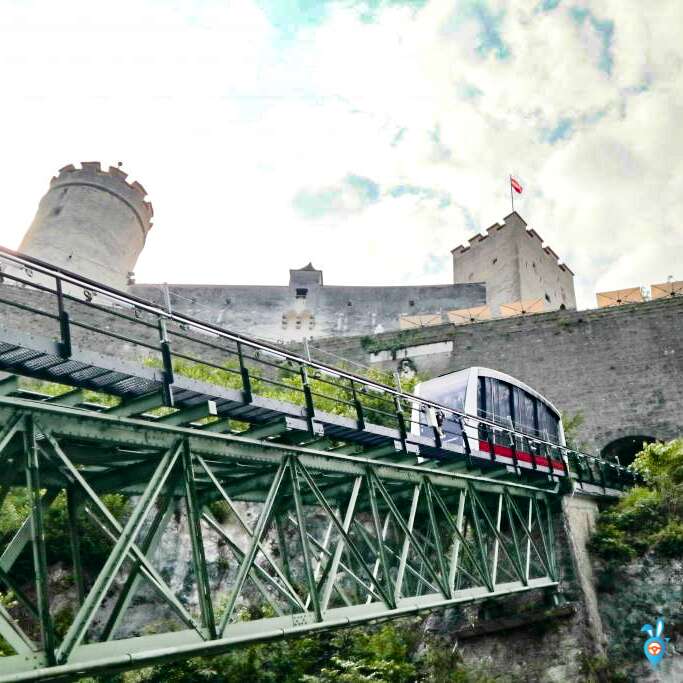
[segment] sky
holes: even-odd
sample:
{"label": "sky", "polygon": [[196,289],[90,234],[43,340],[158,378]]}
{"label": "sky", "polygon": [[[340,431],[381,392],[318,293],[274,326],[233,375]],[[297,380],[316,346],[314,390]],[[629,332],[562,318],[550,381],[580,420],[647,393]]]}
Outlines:
{"label": "sky", "polygon": [[0,168],[0,244],[16,249],[53,174],[63,165],[82,161],[123,162],[123,168],[146,187],[156,220],[136,269],[137,282],[287,284],[289,270],[313,262],[329,284],[435,284],[452,282],[451,249],[510,213],[509,173],[525,186],[514,207],[574,271],[579,307],[595,306],[595,292],[683,278],[683,2],[676,0],[125,0],[105,3],[82,0],[0,0]]}

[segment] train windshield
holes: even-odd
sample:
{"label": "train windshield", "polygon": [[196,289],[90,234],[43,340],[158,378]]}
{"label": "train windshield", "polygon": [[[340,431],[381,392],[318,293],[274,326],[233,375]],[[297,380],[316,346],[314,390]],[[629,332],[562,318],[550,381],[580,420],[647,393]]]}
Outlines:
{"label": "train windshield", "polygon": [[[454,373],[447,378],[441,378],[424,384],[420,390],[420,396],[426,399],[460,412],[465,412],[465,402],[469,375],[468,371]],[[443,441],[454,441],[461,437],[461,430],[459,422],[455,421],[451,415],[446,414],[442,425]],[[424,436],[433,436],[433,430],[429,425],[424,412],[420,417],[420,433]]]}

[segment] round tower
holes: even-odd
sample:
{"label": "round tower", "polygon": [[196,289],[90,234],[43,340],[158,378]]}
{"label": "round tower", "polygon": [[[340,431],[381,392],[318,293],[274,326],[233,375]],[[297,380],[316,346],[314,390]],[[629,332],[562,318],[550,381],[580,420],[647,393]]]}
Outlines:
{"label": "round tower", "polygon": [[111,167],[104,172],[99,162],[83,162],[80,169],[68,164],[51,180],[49,189],[42,199],[35,217],[20,246],[18,251],[120,289],[126,289],[138,258],[144,247],[146,236],[152,226],[153,206],[145,199],[146,191],[139,182],[127,183],[127,174],[117,168]]}

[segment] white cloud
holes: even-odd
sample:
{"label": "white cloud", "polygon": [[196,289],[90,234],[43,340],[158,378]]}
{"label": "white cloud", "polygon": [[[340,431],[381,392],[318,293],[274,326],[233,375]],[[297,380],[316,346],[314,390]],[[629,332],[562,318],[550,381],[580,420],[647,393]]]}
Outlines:
{"label": "white cloud", "polygon": [[[586,8],[595,21],[578,21],[564,2],[552,12],[538,12],[538,0],[490,1],[488,17],[500,17],[495,33],[509,52],[507,60],[482,47],[492,39],[471,16],[457,19],[473,2],[434,0],[420,11],[400,6],[383,9],[375,22],[363,22],[346,2],[330,7],[326,19],[284,40],[253,1],[122,1],[93,9],[92,2],[0,2],[0,144],[4,162],[0,171],[4,217],[0,243],[17,246],[52,173],[65,163],[82,160],[124,161],[127,169],[145,185],[155,206],[156,224],[137,269],[139,280],[285,283],[287,270],[312,260],[331,283],[449,282],[448,251],[470,234],[463,208],[484,228],[509,212],[508,172],[521,175],[526,186],[517,208],[576,272],[581,304],[592,305],[594,289],[647,284],[680,272],[683,156],[681,133],[683,54],[678,33],[683,22],[683,4],[676,0],[654,3],[618,0],[576,1],[570,7]],[[300,190],[338,186],[350,173],[372,179],[383,193],[378,203],[312,220],[302,217],[291,204]],[[413,195],[391,198],[387,189],[400,183],[426,187],[453,199],[448,209]],[[597,26],[612,21],[611,74],[600,68],[606,43]],[[548,136],[565,119],[569,120],[565,138],[550,146]]]}

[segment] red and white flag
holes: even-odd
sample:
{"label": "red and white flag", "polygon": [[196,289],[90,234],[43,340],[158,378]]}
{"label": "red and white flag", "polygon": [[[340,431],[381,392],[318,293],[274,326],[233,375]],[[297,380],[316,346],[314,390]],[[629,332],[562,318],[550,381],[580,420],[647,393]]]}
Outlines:
{"label": "red and white flag", "polygon": [[523,189],[521,185],[516,179],[511,176],[510,177],[510,181],[512,189],[517,193],[520,194],[522,193]]}

